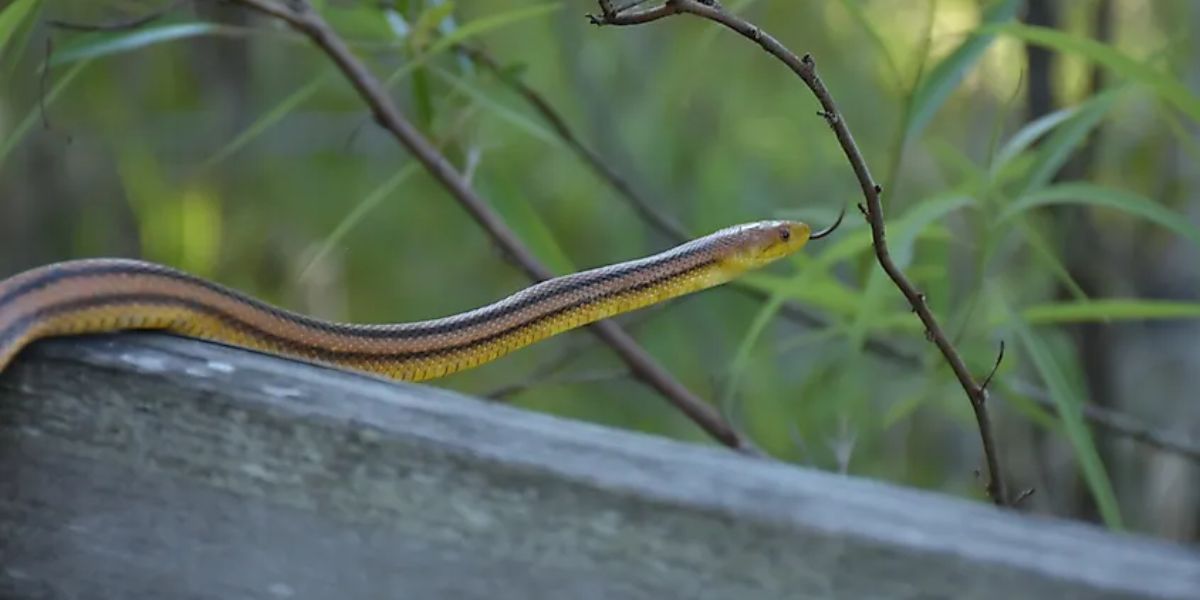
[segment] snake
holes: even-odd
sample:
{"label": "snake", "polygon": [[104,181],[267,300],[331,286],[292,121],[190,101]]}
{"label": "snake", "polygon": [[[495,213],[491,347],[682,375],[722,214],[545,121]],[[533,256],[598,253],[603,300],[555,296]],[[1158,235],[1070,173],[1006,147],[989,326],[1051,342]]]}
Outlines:
{"label": "snake", "polygon": [[480,308],[432,320],[385,324],[342,323],[318,319],[281,308],[212,281],[161,264],[126,258],[93,258],[70,260],[33,268],[0,281],[0,371],[4,370],[21,350],[37,339],[136,330],[152,330],[282,356],[290,359],[409,381],[428,380],[475,367],[547,338],[610,317],[729,282],[748,271],[757,269],[799,251],[809,240],[826,236],[841,223],[841,217],[831,226],[815,234],[804,222],[785,220],[761,221],[728,227],[654,255],[547,279]]}

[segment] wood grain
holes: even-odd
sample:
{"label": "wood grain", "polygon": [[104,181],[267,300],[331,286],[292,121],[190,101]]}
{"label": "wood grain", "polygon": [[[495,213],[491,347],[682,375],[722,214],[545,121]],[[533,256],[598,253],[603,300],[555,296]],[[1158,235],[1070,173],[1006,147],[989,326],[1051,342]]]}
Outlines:
{"label": "wood grain", "polygon": [[39,598],[568,598],[859,598],[1195,598],[1200,586],[1200,554],[1197,550],[1072,523],[1023,515],[943,496],[744,457],[726,450],[691,445],[530,413],[423,386],[391,383],[218,346],[146,333],[37,342],[0,379],[0,597]]}

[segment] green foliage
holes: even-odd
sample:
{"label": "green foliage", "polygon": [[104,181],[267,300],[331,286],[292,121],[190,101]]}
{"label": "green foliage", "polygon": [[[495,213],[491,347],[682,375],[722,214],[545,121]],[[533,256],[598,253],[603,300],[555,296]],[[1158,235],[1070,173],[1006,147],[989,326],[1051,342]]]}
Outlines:
{"label": "green foliage", "polygon": [[[958,87],[966,73],[975,66],[995,38],[995,34],[981,31],[969,34],[962,44],[936,65],[920,83],[914,93],[906,120],[904,139],[909,140],[919,136],[953,91]],[[990,6],[983,16],[983,25],[992,25],[1012,20],[1020,3],[1016,0],[1002,0]]]}
{"label": "green foliage", "polygon": [[1056,405],[1063,429],[1074,450],[1088,485],[1097,504],[1105,524],[1114,529],[1122,529],[1121,514],[1117,504],[1116,496],[1090,432],[1083,420],[1081,407],[1083,394],[1078,385],[1078,377],[1068,377],[1061,360],[1056,357],[1051,344],[1014,317],[1012,321],[1016,332],[1031,361],[1048,388],[1049,394]]}
{"label": "green foliage", "polygon": [[14,38],[18,29],[37,4],[39,0],[17,0],[0,11],[0,57],[4,57],[4,51],[10,40]]}

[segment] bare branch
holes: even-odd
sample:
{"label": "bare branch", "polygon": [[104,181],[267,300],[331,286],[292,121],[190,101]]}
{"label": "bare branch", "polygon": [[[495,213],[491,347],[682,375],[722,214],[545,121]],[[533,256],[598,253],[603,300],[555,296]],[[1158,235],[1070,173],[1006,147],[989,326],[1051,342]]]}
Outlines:
{"label": "bare branch", "polygon": [[[448,161],[396,108],[377,78],[355,57],[341,37],[303,0],[290,0],[286,6],[271,0],[233,0],[247,7],[282,20],[295,30],[305,35],[331,59],[368,105],[378,124],[393,135],[445,188],[491,237],[496,244],[532,279],[543,280],[553,276]],[[603,321],[590,326],[590,330],[608,344],[628,366],[638,379],[654,388],[717,440],[728,446],[750,454],[761,454],[751,443],[726,422],[714,408],[693,394],[658,363],[613,321]]]}
{"label": "bare branch", "polygon": [[855,174],[865,199],[865,205],[861,207],[871,228],[873,244],[878,262],[908,302],[925,327],[928,339],[936,345],[951,368],[971,403],[979,429],[988,472],[987,492],[995,504],[1006,507],[1009,503],[987,406],[988,392],[974,378],[957,350],[944,332],[930,309],[925,297],[894,262],[888,247],[881,199],[882,189],[873,179],[866,162],[834,100],[817,73],[815,62],[808,54],[802,58],[789,50],[776,39],[756,26],[724,10],[717,5],[696,0],[667,0],[659,7],[631,15],[602,15],[600,19],[592,18],[593,23],[604,25],[627,25],[654,20],[675,14],[688,13],[722,24],[757,44],[764,50],[781,61],[809,86],[821,106],[820,114],[832,129]]}

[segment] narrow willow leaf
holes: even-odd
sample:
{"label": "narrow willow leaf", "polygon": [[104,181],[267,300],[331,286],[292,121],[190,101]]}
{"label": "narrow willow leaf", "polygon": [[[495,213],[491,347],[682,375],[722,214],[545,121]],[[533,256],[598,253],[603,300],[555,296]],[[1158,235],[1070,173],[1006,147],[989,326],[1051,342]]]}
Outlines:
{"label": "narrow willow leaf", "polygon": [[851,316],[859,313],[860,293],[816,268],[811,267],[800,271],[792,277],[781,277],[764,273],[749,273],[742,276],[741,283],[770,295],[783,294],[785,298],[798,301],[806,305],[833,314]]}
{"label": "narrow willow leaf", "polygon": [[1054,302],[1027,307],[1020,312],[1027,322],[1034,325],[1044,325],[1089,322],[1134,321],[1170,319],[1200,319],[1200,303],[1138,299],[1096,299],[1085,303],[1073,302]]}
{"label": "narrow willow leaf", "polygon": [[777,313],[785,298],[782,289],[771,294],[761,306],[739,343],[734,355],[724,387],[721,393],[721,406],[729,406],[740,389],[744,374],[749,365],[753,348],[771,320]]}
{"label": "narrow willow leaf", "polygon": [[[894,222],[888,227],[889,247],[894,263],[901,269],[905,269],[912,260],[915,241],[920,233],[942,218],[958,209],[971,204],[972,200],[970,196],[953,193],[924,200],[911,209],[902,219]],[[887,276],[882,269],[873,269],[862,296],[858,317],[849,328],[852,347],[860,348],[873,324],[873,318],[884,312],[879,307],[885,291],[890,287]]]}
{"label": "narrow willow leaf", "polygon": [[442,22],[452,15],[454,8],[453,1],[428,7],[421,13],[413,24],[409,35],[415,47],[420,48],[424,47],[434,38]]}
{"label": "narrow willow leaf", "polygon": [[1049,28],[1013,23],[991,25],[985,29],[992,33],[1002,33],[1038,45],[1085,58],[1123,77],[1147,86],[1158,96],[1194,121],[1200,122],[1200,98],[1188,89],[1179,79],[1144,62],[1135,59],[1111,46],[1095,40]]}
{"label": "narrow willow leaf", "polygon": [[1016,219],[1017,227],[1024,236],[1029,246],[1033,251],[1033,256],[1049,271],[1053,274],[1072,296],[1085,303],[1088,299],[1087,293],[1075,279],[1059,258],[1052,247],[1033,225],[1023,218]]}
{"label": "narrow willow leaf", "polygon": [[1134,193],[1085,182],[1074,182],[1055,185],[1027,194],[1004,209],[996,220],[1002,223],[1030,209],[1043,206],[1069,204],[1095,206],[1110,208],[1141,218],[1165,228],[1200,246],[1200,228],[1190,224],[1186,217],[1164,207],[1150,199]]}
{"label": "narrow willow leaf", "polygon": [[1025,151],[1032,143],[1067,120],[1076,115],[1080,107],[1076,106],[1061,109],[1045,115],[1028,123],[1011,136],[1008,141],[997,153],[993,162],[992,173],[997,172],[1010,162],[1013,158]]}
{"label": "narrow willow leaf", "polygon": [[482,108],[490,112],[524,132],[541,141],[553,146],[562,147],[562,140],[543,126],[489,96],[487,93],[458,76],[439,68],[432,67],[431,72],[453,87],[470,97]]}
{"label": "narrow willow leaf", "polygon": [[50,66],[57,66],[84,59],[102,57],[136,50],[156,44],[200,36],[221,34],[236,31],[240,34],[241,30],[215,23],[199,22],[192,22],[136,29],[128,32],[112,33],[108,32],[85,35],[54,54],[50,62]]}
{"label": "narrow willow leaf", "polygon": [[973,33],[957,48],[937,64],[921,82],[915,91],[906,120],[904,139],[910,140],[918,136],[971,68],[975,65],[994,40],[996,34],[987,27],[1012,20],[1020,3],[1016,0],[1002,0],[990,6],[985,12],[983,19],[984,28]]}
{"label": "narrow willow leaf", "polygon": [[1083,420],[1081,404],[1082,394],[1076,388],[1048,344],[1017,316],[1013,314],[1011,321],[1031,361],[1047,387],[1049,393],[1057,408],[1058,415],[1083,473],[1084,479],[1106,525],[1112,529],[1119,530],[1123,528],[1120,512],[1115,494],[1090,432]]}
{"label": "narrow willow leaf", "polygon": [[904,88],[904,78],[895,58],[889,50],[879,30],[871,22],[860,3],[856,0],[838,0],[843,8],[867,35],[876,49],[877,53],[883,57],[889,76],[898,91]]}
{"label": "narrow willow leaf", "polygon": [[38,0],[18,0],[0,11],[0,57],[2,57],[6,46],[21,23],[23,23],[26,17],[38,3]]}
{"label": "narrow willow leaf", "polygon": [[332,72],[327,71],[312,80],[285,98],[250,125],[232,140],[214,153],[202,163],[202,168],[210,168],[223,161],[236,153],[271,127],[281,121],[294,110],[317,93],[321,87],[332,79]]}
{"label": "narrow willow leaf", "polygon": [[491,30],[548,15],[562,8],[562,3],[546,3],[479,18],[466,23],[448,34],[440,38],[430,46],[425,54],[435,54],[448,49],[454,45]]}
{"label": "narrow willow leaf", "polygon": [[414,161],[408,163],[369,193],[337,224],[332,232],[323,239],[317,251],[301,271],[300,280],[305,282],[309,277],[314,267],[322,262],[352,229],[383,201],[390,196],[406,181],[415,173],[419,164]]}
{"label": "narrow willow leaf", "polygon": [[1017,197],[1048,184],[1060,170],[1074,152],[1084,143],[1088,136],[1099,124],[1111,108],[1122,89],[1116,88],[1094,96],[1079,106],[1077,112],[1063,123],[1036,151],[1030,172],[1026,174],[1022,183],[1018,187]]}

